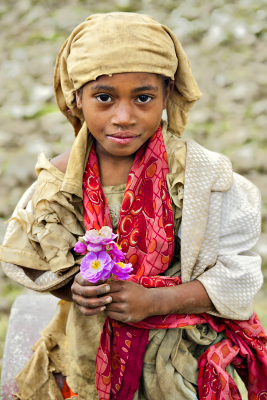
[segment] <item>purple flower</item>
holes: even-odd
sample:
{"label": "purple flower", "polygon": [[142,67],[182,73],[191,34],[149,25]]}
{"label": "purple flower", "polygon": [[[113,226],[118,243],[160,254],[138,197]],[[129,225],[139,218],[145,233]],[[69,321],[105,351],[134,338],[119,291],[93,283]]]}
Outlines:
{"label": "purple flower", "polygon": [[124,260],[126,254],[121,251],[121,247],[116,243],[112,243],[106,246],[106,250],[108,251],[112,258],[115,262],[116,263],[118,263]]}
{"label": "purple flower", "polygon": [[111,272],[119,278],[119,279],[124,280],[128,279],[129,277],[129,275],[132,271],[133,270],[132,265],[131,263],[127,264],[122,263],[124,262],[120,262],[115,264]]}
{"label": "purple flower", "polygon": [[104,250],[106,250],[106,247],[101,244],[89,243],[88,245],[87,243],[87,248],[88,252],[98,252]]}
{"label": "purple flower", "polygon": [[112,269],[114,265],[114,262],[107,253],[106,251],[102,251],[98,252],[91,252],[86,255],[83,259],[81,263],[80,271],[83,277],[87,279],[91,282],[95,283],[100,280],[107,280],[110,275]]}
{"label": "purple flower", "polygon": [[[98,245],[98,246],[103,245],[105,246],[109,244],[114,241],[114,239],[118,236],[113,233],[111,228],[107,226],[103,226],[99,231],[95,230],[90,230],[86,232],[84,237],[83,238],[86,242],[89,246],[89,244]],[[101,250],[96,250],[97,246],[93,247],[91,251],[99,251]]]}
{"label": "purple flower", "polygon": [[85,255],[87,251],[87,247],[86,244],[83,243],[78,241],[75,245],[74,250],[74,251],[83,255]]}

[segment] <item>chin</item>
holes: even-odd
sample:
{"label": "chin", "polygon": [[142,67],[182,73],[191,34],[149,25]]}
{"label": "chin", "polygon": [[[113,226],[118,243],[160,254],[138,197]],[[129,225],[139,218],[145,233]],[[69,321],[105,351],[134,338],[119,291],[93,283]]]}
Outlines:
{"label": "chin", "polygon": [[118,156],[129,156],[134,154],[140,148],[136,149],[130,148],[127,149],[125,145],[123,148],[115,148],[107,149],[106,147],[106,151],[110,153],[111,155]]}

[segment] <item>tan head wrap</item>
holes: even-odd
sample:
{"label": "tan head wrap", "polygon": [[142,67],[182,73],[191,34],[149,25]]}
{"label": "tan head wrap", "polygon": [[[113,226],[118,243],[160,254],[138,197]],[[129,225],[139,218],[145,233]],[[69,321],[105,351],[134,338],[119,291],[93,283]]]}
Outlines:
{"label": "tan head wrap", "polygon": [[[63,45],[57,58],[54,76],[54,90],[58,106],[74,127],[76,136],[84,121],[81,110],[77,109],[75,91],[90,81],[95,80],[102,75],[109,75],[128,72],[143,72],[161,74],[174,80],[175,86],[167,103],[168,129],[176,135],[181,136],[186,124],[188,112],[195,102],[200,98],[201,94],[192,74],[190,64],[179,42],[170,29],[146,15],[127,13],[110,13],[92,15],[75,29]],[[70,110],[71,114],[66,111]]]}

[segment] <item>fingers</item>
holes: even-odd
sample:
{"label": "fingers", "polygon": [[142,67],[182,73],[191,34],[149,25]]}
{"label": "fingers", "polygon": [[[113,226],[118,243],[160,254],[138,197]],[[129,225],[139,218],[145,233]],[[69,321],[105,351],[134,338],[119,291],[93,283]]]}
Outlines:
{"label": "fingers", "polygon": [[112,297],[110,296],[101,297],[97,298],[87,298],[74,294],[73,297],[74,302],[79,305],[86,308],[92,309],[103,306],[112,302]]}
{"label": "fingers", "polygon": [[105,310],[105,306],[99,307],[93,309],[89,309],[79,305],[76,302],[76,306],[80,311],[83,315],[88,316],[92,316],[97,314]]}
{"label": "fingers", "polygon": [[112,298],[111,296],[107,296],[98,298],[85,298],[81,296],[73,294],[73,300],[78,308],[85,316],[89,316],[97,314],[102,311],[106,309],[106,305],[111,303],[112,302]]}
{"label": "fingers", "polygon": [[110,286],[104,282],[107,281],[100,281],[96,283],[92,283],[87,280],[79,273],[75,277],[74,281],[71,287],[72,294],[72,298],[75,303],[77,307],[84,315],[88,316],[97,314],[105,309],[106,307],[105,305],[110,303],[112,301],[112,297],[108,295],[104,295],[110,292]]}
{"label": "fingers", "polygon": [[97,286],[102,284],[106,281],[99,281],[95,283],[89,282],[88,279],[84,278],[81,273],[77,273],[79,274],[76,274],[75,279],[75,283],[76,281],[79,285],[84,286]]}
{"label": "fingers", "polygon": [[71,288],[73,295],[76,294],[80,296],[87,297],[96,297],[110,292],[110,286],[107,284],[102,284],[98,286],[95,285],[85,286],[80,285],[75,279],[74,282]]}
{"label": "fingers", "polygon": [[125,289],[125,281],[115,281],[112,280],[107,283],[110,285],[110,293],[122,291]]}
{"label": "fingers", "polygon": [[75,277],[75,279],[71,288],[72,294],[72,298],[78,308],[85,316],[89,316],[97,314],[105,309],[113,315],[112,318],[123,321],[127,318],[127,309],[126,311],[127,303],[127,294],[125,290],[126,283],[123,281],[100,281],[96,283],[92,283],[87,280],[79,273]]}

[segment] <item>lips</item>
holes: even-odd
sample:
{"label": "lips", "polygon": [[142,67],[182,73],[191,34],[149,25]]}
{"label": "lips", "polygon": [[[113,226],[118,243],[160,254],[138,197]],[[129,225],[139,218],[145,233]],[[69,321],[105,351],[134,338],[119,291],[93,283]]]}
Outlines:
{"label": "lips", "polygon": [[114,143],[122,145],[130,144],[132,142],[138,137],[141,135],[136,135],[131,132],[118,132],[111,135],[107,135],[107,138]]}
{"label": "lips", "polygon": [[119,138],[134,138],[140,136],[140,135],[133,134],[132,132],[116,132],[116,133],[109,135],[108,136],[108,137]]}

